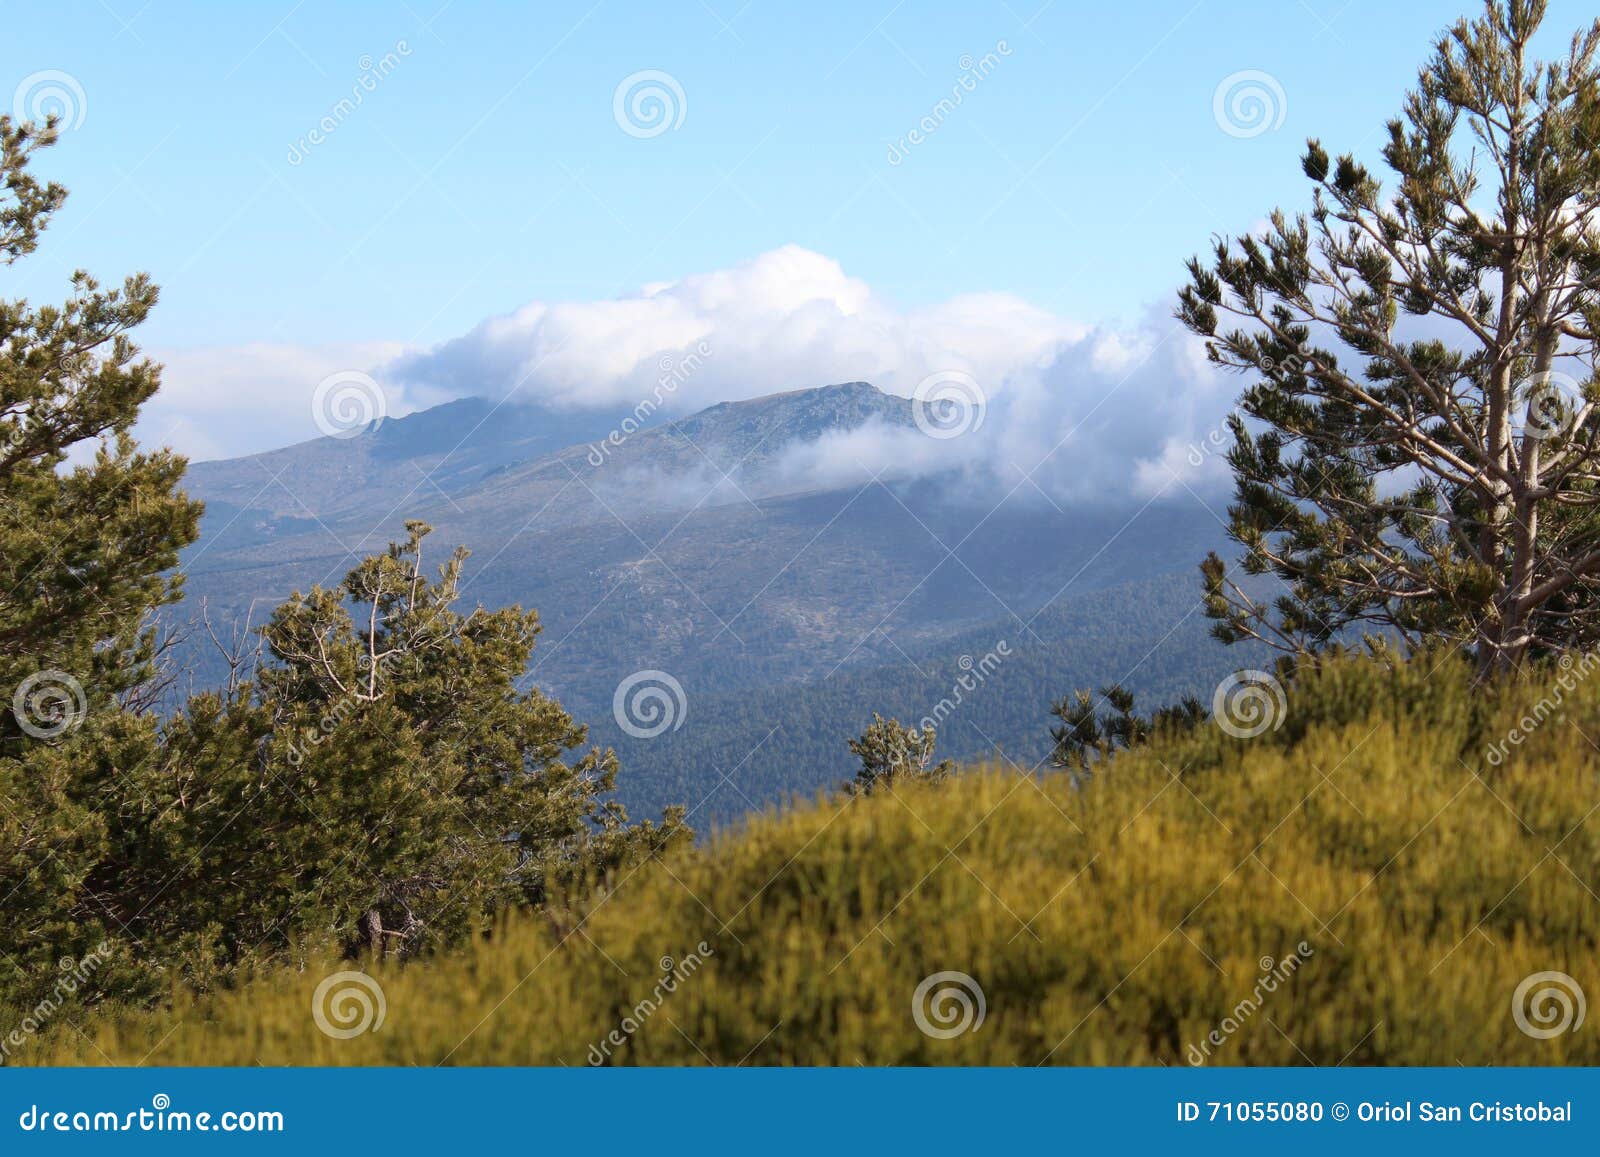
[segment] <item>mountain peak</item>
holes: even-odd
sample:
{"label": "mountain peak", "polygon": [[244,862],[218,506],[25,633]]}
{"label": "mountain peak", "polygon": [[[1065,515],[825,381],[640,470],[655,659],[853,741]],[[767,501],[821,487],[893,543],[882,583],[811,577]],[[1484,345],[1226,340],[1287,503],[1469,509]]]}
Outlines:
{"label": "mountain peak", "polygon": [[718,438],[738,431],[742,436],[779,443],[812,439],[830,430],[854,428],[876,419],[893,425],[912,425],[910,402],[905,398],[887,394],[867,382],[857,381],[817,387],[794,389],[732,402],[722,403],[673,422],[672,426],[692,438],[705,437]]}
{"label": "mountain peak", "polygon": [[723,404],[733,406],[739,406],[778,402],[784,399],[797,399],[805,397],[838,399],[855,398],[888,398],[892,397],[864,380],[812,387],[802,387],[760,396],[754,398]]}

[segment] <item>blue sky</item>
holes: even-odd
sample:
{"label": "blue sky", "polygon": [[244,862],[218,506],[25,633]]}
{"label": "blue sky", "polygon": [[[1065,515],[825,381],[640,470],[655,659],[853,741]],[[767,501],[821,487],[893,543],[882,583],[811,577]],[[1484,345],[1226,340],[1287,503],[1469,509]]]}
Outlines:
{"label": "blue sky", "polygon": [[[73,191],[40,253],[9,273],[5,292],[60,297],[68,269],[81,265],[106,278],[147,269],[163,287],[163,302],[142,341],[161,350],[254,343],[438,343],[531,301],[598,301],[795,244],[831,258],[885,299],[910,310],[973,293],[1006,293],[1074,322],[1122,326],[1167,306],[1185,259],[1215,231],[1247,228],[1275,204],[1302,205],[1306,193],[1296,158],[1306,135],[1371,153],[1437,30],[1474,5],[1451,2],[1149,0],[1102,4],[1031,0],[960,4],[701,2],[519,5],[413,0],[397,4],[232,3],[225,6],[109,0],[8,10],[3,91],[46,69],[67,73],[82,90],[82,120],[39,165]],[[667,72],[682,89],[682,124],[645,140],[622,131],[612,109],[619,81],[643,69]],[[1222,79],[1248,69],[1268,74],[1282,89],[1281,123],[1255,136],[1229,135],[1214,117],[1213,98]],[[386,53],[396,64],[326,138],[292,163],[292,150]],[[888,155],[986,53],[996,64],[899,164]],[[1549,26],[1565,35],[1585,14],[1581,4],[1554,4]]]}

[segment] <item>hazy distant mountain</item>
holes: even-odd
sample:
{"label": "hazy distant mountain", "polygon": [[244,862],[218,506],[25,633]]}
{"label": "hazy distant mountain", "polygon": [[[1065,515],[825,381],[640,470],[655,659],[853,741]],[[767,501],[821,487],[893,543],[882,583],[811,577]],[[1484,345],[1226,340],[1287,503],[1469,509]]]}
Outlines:
{"label": "hazy distant mountain", "polygon": [[604,435],[622,416],[593,411],[557,411],[508,402],[499,405],[481,398],[465,398],[400,418],[385,420],[355,436],[322,438],[238,459],[193,463],[188,474],[188,489],[208,502],[208,526],[219,522],[220,515],[246,511],[258,521],[325,519],[380,504],[384,494],[398,497],[417,487],[434,495],[467,489],[497,469]]}
{"label": "hazy distant mountain", "polygon": [[[544,628],[530,676],[626,753],[623,798],[653,804],[718,783],[727,763],[766,713],[785,723],[760,752],[781,767],[751,786],[752,800],[837,780],[845,732],[878,699],[914,697],[981,637],[1007,638],[1019,656],[1007,695],[1043,699],[985,715],[1007,750],[1037,754],[1049,703],[1072,679],[1115,680],[1129,656],[1164,646],[1163,657],[1132,681],[1165,693],[1214,678],[1238,659],[1206,641],[1193,567],[1222,538],[1218,522],[1198,504],[1154,504],[1142,510],[1061,510],[1027,486],[1007,496],[971,494],[948,478],[816,490],[778,465],[798,445],[872,423],[915,430],[908,401],[853,382],[724,404],[604,442],[622,416],[557,414],[469,399],[420,413],[347,439],[324,439],[249,458],[194,467],[189,489],[209,504],[201,539],[185,559],[189,613],[204,598],[215,623],[261,616],[295,589],[336,582],[358,557],[399,536],[408,517],[432,522],[435,559],[460,542],[475,552],[466,569],[465,598],[493,606],[516,602],[539,609]],[[658,742],[632,741],[612,724],[612,697],[621,680],[645,668],[668,672],[685,688],[687,723]],[[984,728],[975,717],[948,735],[966,756]],[[215,675],[215,660],[192,648],[188,657]]]}
{"label": "hazy distant mountain", "polygon": [[662,510],[767,496],[783,490],[767,472],[779,452],[832,430],[853,429],[872,421],[912,428],[910,403],[861,382],[722,404],[674,421],[653,413],[637,420],[632,410],[554,411],[513,400],[497,403],[471,397],[380,424],[351,438],[326,437],[258,455],[194,465],[187,488],[208,503],[204,535],[190,556],[215,568],[220,554],[271,561],[368,550],[375,535],[396,534],[406,517],[422,517],[485,549],[532,516],[543,526],[608,518],[611,510]]}

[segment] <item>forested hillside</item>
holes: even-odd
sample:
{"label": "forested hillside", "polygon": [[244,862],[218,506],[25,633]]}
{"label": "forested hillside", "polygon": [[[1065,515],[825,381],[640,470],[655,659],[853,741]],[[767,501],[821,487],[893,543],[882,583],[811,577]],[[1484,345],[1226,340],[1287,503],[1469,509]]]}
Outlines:
{"label": "forested hillside", "polygon": [[[964,758],[1001,751],[1030,766],[1046,751],[1049,703],[1077,686],[1122,679],[1149,697],[1205,691],[1226,671],[1249,660],[1208,639],[1194,564],[1223,541],[1219,514],[1183,491],[1143,507],[1057,507],[1034,491],[967,492],[959,474],[799,491],[780,465],[792,451],[872,423],[918,436],[906,403],[862,383],[802,390],[710,409],[637,432],[594,464],[587,444],[531,451],[575,430],[574,419],[512,405],[454,403],[343,439],[328,438],[256,459],[200,465],[190,477],[194,493],[210,502],[200,542],[185,558],[185,599],[166,618],[187,633],[174,661],[189,672],[182,691],[221,684],[228,669],[198,614],[228,640],[292,593],[339,576],[378,527],[401,524],[403,513],[427,513],[435,542],[467,545],[462,597],[490,608],[519,604],[537,609],[542,627],[525,682],[560,700],[622,756],[621,800],[650,814],[682,802],[705,824],[831,784],[850,770],[844,742],[874,710],[918,720],[951,695],[963,656],[976,663],[1003,641],[1009,649],[995,694],[975,694],[941,726],[940,752]],[[617,725],[615,690],[638,671],[665,671],[682,689],[686,712],[669,732],[641,741]],[[458,442],[460,463],[425,486],[422,473]]]}
{"label": "forested hillside", "polygon": [[632,810],[651,815],[670,802],[684,803],[697,829],[721,824],[794,795],[806,798],[849,777],[856,764],[844,741],[860,732],[875,711],[913,726],[927,719],[938,729],[938,755],[967,762],[1006,759],[1022,770],[1035,770],[1051,751],[1051,704],[1075,690],[1119,683],[1134,691],[1143,706],[1162,705],[1192,694],[1208,702],[1219,680],[1237,668],[1271,665],[1265,647],[1222,648],[1211,636],[1192,573],[1178,573],[1060,598],[1026,625],[1003,618],[897,662],[865,669],[847,668],[817,683],[720,694],[688,700],[684,726],[647,739],[623,732],[609,711],[594,716],[592,736],[616,748],[626,774],[619,779],[619,794]]}

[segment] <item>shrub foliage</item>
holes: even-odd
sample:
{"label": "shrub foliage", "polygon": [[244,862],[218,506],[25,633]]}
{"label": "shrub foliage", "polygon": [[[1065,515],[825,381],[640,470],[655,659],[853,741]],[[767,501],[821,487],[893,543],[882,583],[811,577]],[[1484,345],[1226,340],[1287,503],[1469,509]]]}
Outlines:
{"label": "shrub foliage", "polygon": [[[1211,722],[1159,730],[1150,742],[1110,756],[1089,781],[986,769],[939,784],[902,783],[760,819],[698,851],[640,868],[585,905],[514,920],[460,954],[374,971],[388,1005],[382,1028],[347,1040],[329,1038],[313,1022],[312,994],[327,970],[277,973],[246,990],[158,1015],[142,1014],[55,1036],[32,1059],[83,1062],[150,1059],[167,1063],[430,1064],[605,1063],[986,1064],[1370,1064],[1597,1063],[1600,1035],[1580,1029],[1541,1039],[1519,1029],[1512,998],[1528,976],[1554,971],[1599,994],[1600,829],[1589,820],[1600,801],[1593,736],[1600,737],[1600,685],[1583,661],[1474,690],[1466,660],[1427,654],[1409,662],[1330,657],[1289,682],[1282,725],[1250,740],[1231,737]],[[983,995],[983,1022],[949,1038],[920,1030],[913,1000],[934,973],[963,973]],[[703,963],[667,995],[658,991],[665,963],[696,951]],[[625,1043],[591,1054],[614,1031]]]}

